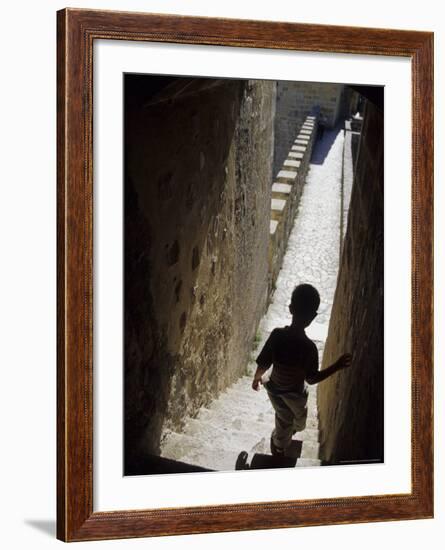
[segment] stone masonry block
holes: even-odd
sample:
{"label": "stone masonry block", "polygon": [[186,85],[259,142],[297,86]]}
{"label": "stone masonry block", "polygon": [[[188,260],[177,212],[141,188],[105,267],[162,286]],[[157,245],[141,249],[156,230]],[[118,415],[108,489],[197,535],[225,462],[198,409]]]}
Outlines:
{"label": "stone masonry block", "polygon": [[279,212],[283,212],[286,205],[286,201],[283,199],[276,199],[272,198],[271,203],[271,209]]}
{"label": "stone masonry block", "polygon": [[299,152],[304,153],[306,150],[306,146],[302,145],[294,145],[291,147],[291,151],[295,152]]}
{"label": "stone masonry block", "polygon": [[292,189],[292,186],[288,184],[282,183],[273,183],[272,188],[272,193],[277,193],[290,194]]}
{"label": "stone masonry block", "polygon": [[295,160],[295,159],[299,159],[299,160],[303,159],[304,155],[304,153],[302,152],[291,151],[288,155],[289,158]]}
{"label": "stone masonry block", "polygon": [[306,139],[306,136],[305,139],[297,138],[294,142],[295,145],[303,146],[305,150],[308,144],[309,140]]}
{"label": "stone masonry block", "polygon": [[301,162],[298,160],[286,159],[284,163],[283,162],[283,167],[288,168],[294,169],[298,169],[300,166]]}
{"label": "stone masonry block", "polygon": [[286,170],[282,170],[278,173],[277,178],[277,179],[281,179],[294,181],[295,180],[297,176],[297,172],[296,171]]}

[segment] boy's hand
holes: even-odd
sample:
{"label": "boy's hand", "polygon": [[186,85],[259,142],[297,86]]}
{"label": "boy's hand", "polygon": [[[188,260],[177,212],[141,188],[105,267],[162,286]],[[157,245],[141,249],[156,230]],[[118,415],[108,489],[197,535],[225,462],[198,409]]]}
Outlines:
{"label": "boy's hand", "polygon": [[350,367],[352,362],[352,356],[350,353],[346,353],[339,358],[336,363],[338,370],[342,370]]}
{"label": "boy's hand", "polygon": [[260,390],[260,384],[262,384],[262,382],[261,378],[257,378],[255,377],[252,383],[252,386],[253,390],[258,391]]}
{"label": "boy's hand", "polygon": [[263,383],[262,381],[262,377],[265,373],[267,371],[268,367],[258,366],[255,372],[253,380],[252,385],[253,390],[258,391],[259,391],[260,387]]}

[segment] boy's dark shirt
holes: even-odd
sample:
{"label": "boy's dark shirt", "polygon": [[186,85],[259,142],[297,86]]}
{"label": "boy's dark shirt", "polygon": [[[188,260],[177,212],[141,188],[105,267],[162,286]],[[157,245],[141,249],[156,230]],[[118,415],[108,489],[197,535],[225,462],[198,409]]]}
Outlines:
{"label": "boy's dark shirt", "polygon": [[318,371],[318,350],[314,343],[304,334],[296,334],[291,327],[287,326],[282,328],[277,328],[273,330],[256,360],[257,364],[263,368],[268,368],[273,364],[272,373],[270,379],[265,385],[266,389],[275,394],[294,392],[302,393],[304,389],[304,382]]}

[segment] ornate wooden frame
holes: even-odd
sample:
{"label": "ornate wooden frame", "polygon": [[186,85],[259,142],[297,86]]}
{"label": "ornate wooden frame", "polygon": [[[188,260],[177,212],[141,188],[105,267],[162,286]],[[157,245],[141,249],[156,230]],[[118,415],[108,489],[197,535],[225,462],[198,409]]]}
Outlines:
{"label": "ornate wooden frame", "polygon": [[[182,534],[420,518],[430,518],[433,514],[433,320],[433,33],[425,32],[207,18],[89,10],[65,9],[57,13],[57,89],[58,256],[58,411],[57,537],[65,541],[88,540]],[[412,62],[412,372],[412,492],[404,494],[195,507],[104,512],[93,512],[93,476],[92,463],[93,441],[93,372],[92,333],[93,329],[92,222],[93,211],[92,122],[92,91],[93,43],[95,39],[149,41],[230,46],[409,57]]]}

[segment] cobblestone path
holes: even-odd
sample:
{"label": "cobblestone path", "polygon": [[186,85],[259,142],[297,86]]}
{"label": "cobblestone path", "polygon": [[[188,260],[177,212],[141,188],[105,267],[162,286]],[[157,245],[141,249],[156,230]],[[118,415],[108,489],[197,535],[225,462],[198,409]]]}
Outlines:
{"label": "cobblestone path", "polygon": [[[252,375],[256,367],[253,360],[273,329],[290,323],[291,319],[288,309],[291,293],[297,283],[310,283],[318,289],[321,297],[319,314],[306,332],[317,345],[321,361],[335,289],[339,260],[342,160],[344,139],[342,130],[325,131],[322,141],[316,143],[294,226],[291,232],[281,271],[277,279],[273,299],[259,326],[260,339],[258,348],[252,355],[252,361],[249,365],[250,376],[243,376],[207,408],[202,408],[197,417],[188,419],[183,433],[164,433],[162,445],[162,456],[217,470],[233,470],[239,453],[244,450],[248,452],[250,460],[255,452],[270,453],[269,446],[270,435],[274,425],[274,413],[264,389],[256,392],[251,389]],[[320,464],[318,457],[318,419],[316,395],[317,386],[309,386],[307,429],[294,435],[294,439],[304,442],[296,466],[315,466]]]}

